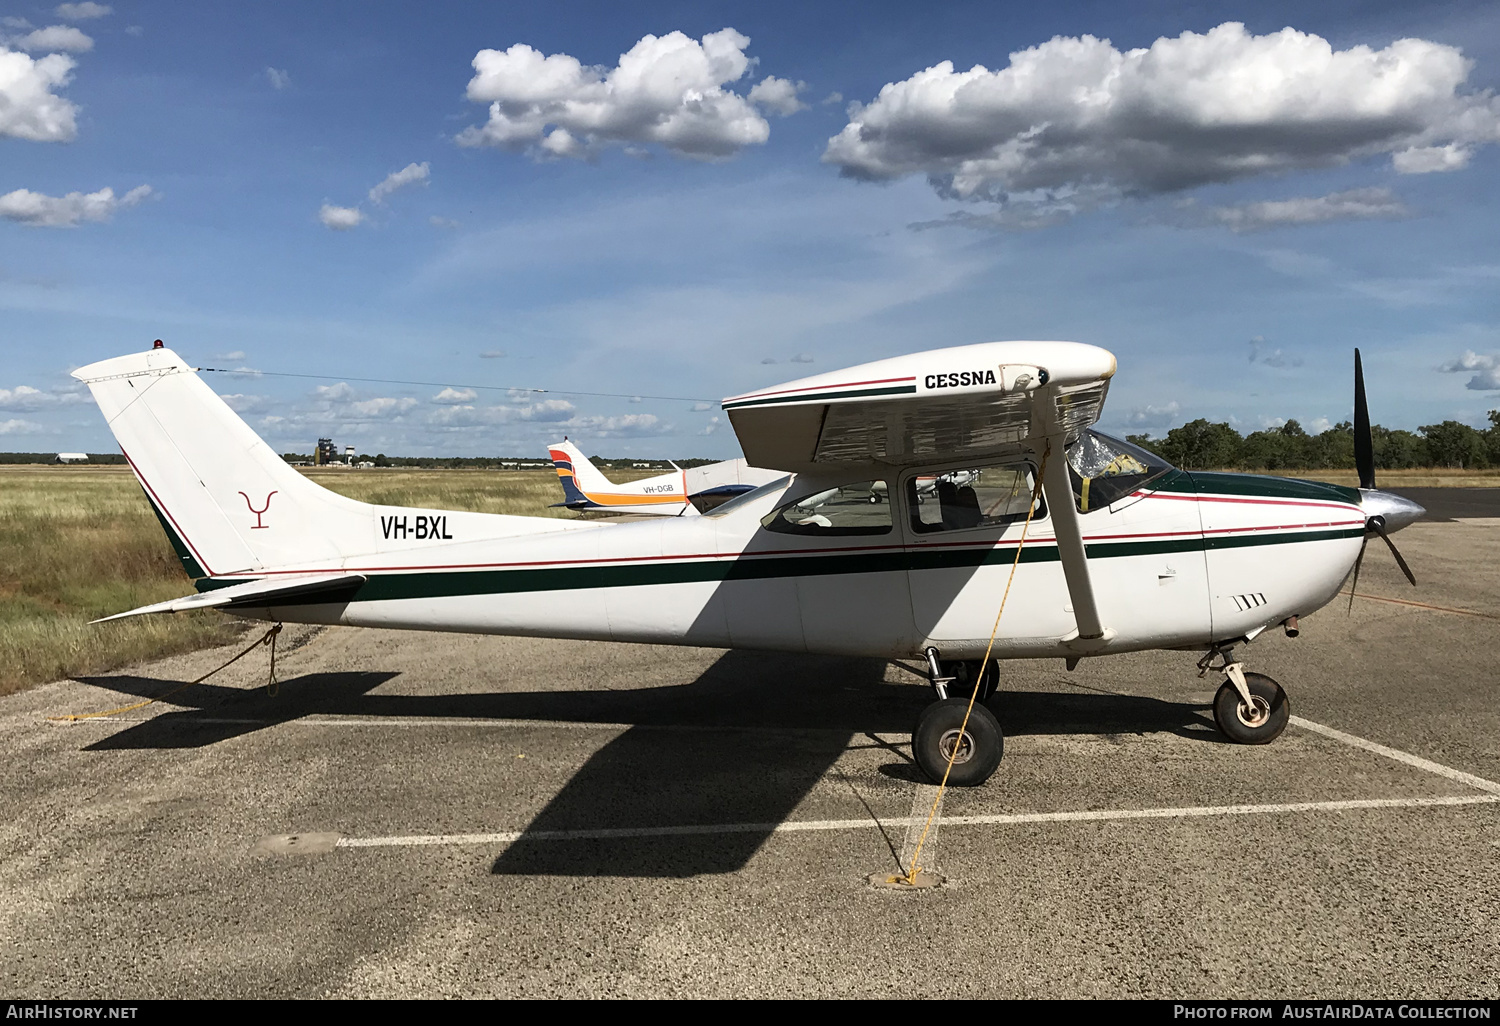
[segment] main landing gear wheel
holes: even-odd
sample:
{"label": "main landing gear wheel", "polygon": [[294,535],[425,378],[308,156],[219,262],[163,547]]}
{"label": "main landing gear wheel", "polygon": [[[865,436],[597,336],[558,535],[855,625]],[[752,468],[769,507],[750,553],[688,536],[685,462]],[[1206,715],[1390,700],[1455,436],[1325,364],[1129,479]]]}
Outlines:
{"label": "main landing gear wheel", "polygon": [[[919,768],[935,783],[940,783],[948,771],[947,783],[956,786],[976,786],[985,782],[999,766],[1003,753],[1003,734],[999,722],[987,707],[976,702],[969,712],[969,698],[953,697],[931,704],[923,713],[912,739],[913,753]],[[947,769],[950,756],[954,759],[951,772]],[[966,712],[969,722],[963,726]]]}
{"label": "main landing gear wheel", "polygon": [[1278,737],[1287,726],[1290,716],[1289,700],[1281,687],[1274,679],[1262,674],[1248,672],[1244,674],[1252,702],[1250,706],[1245,705],[1233,683],[1226,681],[1217,692],[1213,707],[1215,721],[1221,732],[1232,741],[1242,744],[1266,744]]}

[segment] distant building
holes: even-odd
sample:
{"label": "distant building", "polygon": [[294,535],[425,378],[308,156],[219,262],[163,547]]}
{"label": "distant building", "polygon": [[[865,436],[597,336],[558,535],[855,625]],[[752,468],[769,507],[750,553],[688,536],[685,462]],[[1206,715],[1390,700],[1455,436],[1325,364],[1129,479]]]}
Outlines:
{"label": "distant building", "polygon": [[89,458],[86,453],[72,452],[58,452],[54,461],[60,464],[79,463],[88,462]]}
{"label": "distant building", "polygon": [[319,438],[314,456],[314,465],[329,465],[338,461],[338,451],[331,438]]}

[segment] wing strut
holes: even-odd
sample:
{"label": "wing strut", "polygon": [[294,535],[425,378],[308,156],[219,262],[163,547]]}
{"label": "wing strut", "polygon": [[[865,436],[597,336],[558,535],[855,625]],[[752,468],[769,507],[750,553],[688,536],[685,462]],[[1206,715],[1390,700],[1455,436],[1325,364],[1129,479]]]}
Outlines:
{"label": "wing strut", "polygon": [[[1045,443],[1051,450],[1052,458],[1046,460],[1043,485],[1077,625],[1077,635],[1065,642],[1067,647],[1079,651],[1089,651],[1099,647],[1115,636],[1115,631],[1104,627],[1099,616],[1087,560],[1087,556],[1068,472],[1068,466],[1064,451],[1066,436],[1060,432],[1048,436]],[[1051,406],[1051,396],[1043,396],[1039,401]]]}

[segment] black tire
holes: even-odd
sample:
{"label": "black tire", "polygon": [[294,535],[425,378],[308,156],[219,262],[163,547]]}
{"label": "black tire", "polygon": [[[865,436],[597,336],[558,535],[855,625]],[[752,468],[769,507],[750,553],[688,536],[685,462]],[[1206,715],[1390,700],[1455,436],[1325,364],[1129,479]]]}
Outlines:
{"label": "black tire", "polygon": [[1285,730],[1290,718],[1290,704],[1285,692],[1275,680],[1263,674],[1245,673],[1246,682],[1255,704],[1254,711],[1248,710],[1243,706],[1238,692],[1231,682],[1226,681],[1218,691],[1213,705],[1215,721],[1221,732],[1231,741],[1242,744],[1266,744],[1274,740]]}
{"label": "black tire", "polygon": [[[919,768],[935,783],[941,783],[947,771],[947,783],[954,786],[976,786],[985,782],[999,766],[1003,753],[1003,732],[993,712],[977,702],[969,712],[969,698],[952,697],[929,705],[922,715],[912,739],[913,753]],[[955,741],[961,741],[952,769],[948,772],[948,761]],[[968,723],[960,734],[967,711]]]}

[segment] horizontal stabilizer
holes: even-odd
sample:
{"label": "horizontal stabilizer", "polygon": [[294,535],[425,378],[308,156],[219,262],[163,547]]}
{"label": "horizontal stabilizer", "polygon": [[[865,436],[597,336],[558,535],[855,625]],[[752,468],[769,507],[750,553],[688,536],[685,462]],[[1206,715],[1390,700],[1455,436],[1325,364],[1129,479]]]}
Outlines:
{"label": "horizontal stabilizer", "polygon": [[348,602],[367,578],[361,574],[337,572],[281,578],[265,578],[156,603],[92,621],[97,623],[139,615],[157,613],[172,613],[211,608],[229,609],[242,608],[262,608],[273,605],[304,604],[315,602]]}

